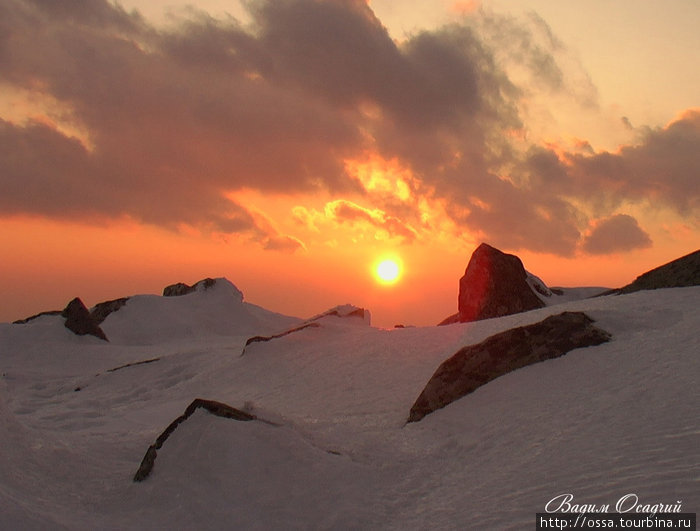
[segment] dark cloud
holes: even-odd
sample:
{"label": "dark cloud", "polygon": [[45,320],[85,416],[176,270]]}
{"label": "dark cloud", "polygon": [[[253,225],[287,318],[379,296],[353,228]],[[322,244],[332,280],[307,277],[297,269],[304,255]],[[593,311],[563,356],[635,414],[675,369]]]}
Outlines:
{"label": "dark cloud", "polygon": [[158,34],[136,14],[129,14],[107,2],[82,0],[68,3],[10,1],[1,8],[3,17],[0,56],[6,79],[15,86],[52,96],[66,107],[66,112],[89,132],[84,144],[47,125],[2,123],[3,140],[0,179],[2,214],[23,211],[49,216],[72,217],[100,214],[108,216],[128,215],[138,220],[170,226],[185,223],[228,232],[246,231],[255,225],[244,208],[223,197],[226,191],[248,186],[264,190],[297,191],[315,189],[319,182],[330,189],[347,190],[354,184],[345,178],[342,158],[351,153],[360,136],[352,124],[345,123],[332,108],[278,87],[255,76],[264,51],[245,52],[252,39],[233,23],[227,25],[208,19],[192,19],[175,33]]}
{"label": "dark cloud", "polygon": [[515,249],[526,249],[568,256],[575,252],[580,236],[580,214],[571,204],[553,194],[547,193],[544,187],[533,190],[521,188],[508,181],[494,178],[474,187],[474,195],[454,206],[453,217],[459,221],[461,225],[471,227],[482,239],[502,248]]}
{"label": "dark cloud", "polygon": [[[248,188],[271,193],[305,193],[322,189],[336,195],[367,193],[347,171],[344,161],[376,152],[385,159],[396,159],[416,177],[411,191],[446,201],[448,211],[461,228],[506,248],[524,248],[571,255],[589,221],[576,205],[592,204],[600,218],[624,201],[652,198],[686,213],[697,210],[698,114],[690,114],[666,128],[648,131],[643,143],[614,153],[591,154],[591,148],[562,156],[541,147],[519,156],[508,139],[510,132],[524,128],[517,108],[524,93],[505,72],[504,63],[518,63],[549,90],[575,91],[557,57],[562,47],[545,22],[534,15],[523,22],[482,12],[461,22],[394,41],[364,0],[264,0],[248,3],[250,25],[193,12],[170,30],[152,28],[140,15],[105,0],[6,0],[0,4],[0,66],[5,84],[57,102],[51,119],[87,133],[77,139],[48,120],[0,124],[0,216],[19,212],[74,219],[128,216],[137,220],[169,227],[186,224],[215,231],[248,233],[270,249],[293,249],[298,244],[264,224],[244,206],[227,199],[227,192]],[[414,203],[398,203],[374,197],[366,201],[383,212],[383,221],[370,217],[368,221],[410,241],[421,215]],[[413,219],[405,210],[413,205]]]}
{"label": "dark cloud", "polygon": [[90,219],[125,215],[147,222],[174,228],[180,223],[199,225],[214,231],[241,232],[254,229],[256,223],[243,207],[223,197],[218,189],[205,182],[198,183],[175,179],[164,184],[161,180],[140,179],[128,174],[120,175],[124,169],[104,159],[102,154],[90,151],[77,139],[67,137],[45,125],[34,122],[22,127],[0,120],[0,157],[3,175],[0,179],[0,211],[7,214],[30,212],[63,219]]}
{"label": "dark cloud", "polygon": [[[343,159],[359,155],[369,147],[385,148],[389,155],[406,155],[413,166],[429,171],[450,153],[449,140],[462,136],[480,160],[484,124],[506,111],[516,114],[498,87],[508,87],[470,29],[458,27],[418,35],[399,48],[364,2],[300,0],[250,3],[254,30],[245,30],[234,20],[215,20],[199,13],[170,32],[158,32],[136,15],[102,0],[76,0],[58,5],[52,2],[11,0],[4,3],[0,58],[7,81],[20,88],[49,95],[66,107],[66,114],[89,133],[84,146],[57,130],[35,124],[7,125],[3,131],[8,145],[23,144],[19,154],[2,162],[3,188],[10,191],[3,202],[4,213],[21,210],[49,216],[82,212],[122,213],[156,223],[198,222],[233,228],[242,218],[229,201],[220,199],[225,191],[245,187],[282,192],[310,191],[320,187],[339,192],[356,189],[356,182],[345,174]],[[361,109],[368,104],[378,108],[380,115],[368,118]],[[17,186],[17,178],[27,179],[31,186]],[[449,131],[447,144],[435,136]],[[57,157],[56,148],[71,152]]]}
{"label": "dark cloud", "polygon": [[[617,207],[625,201],[649,202],[653,205],[669,207],[681,214],[697,218],[700,208],[700,191],[697,178],[700,167],[700,110],[685,111],[681,117],[664,127],[648,129],[637,145],[622,147],[617,153],[601,152],[594,155],[578,154],[565,154],[559,164],[560,177],[549,184],[559,193],[585,198],[603,212]],[[568,177],[560,176],[563,169]]]}
{"label": "dark cloud", "polygon": [[582,247],[585,252],[592,254],[608,254],[650,247],[652,243],[650,236],[640,226],[634,217],[624,214],[619,214],[598,221],[583,241]]}

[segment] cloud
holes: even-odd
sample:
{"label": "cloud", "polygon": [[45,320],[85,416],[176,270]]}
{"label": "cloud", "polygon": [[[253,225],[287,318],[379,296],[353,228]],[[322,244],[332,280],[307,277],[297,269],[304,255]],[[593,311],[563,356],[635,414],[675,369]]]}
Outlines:
{"label": "cloud", "polygon": [[[92,151],[81,148],[80,142],[39,123],[2,123],[3,146],[16,153],[0,161],[0,188],[12,192],[4,198],[2,214],[20,210],[49,216],[99,212],[107,216],[126,214],[140,220],[162,224],[195,223],[233,231],[247,228],[242,221],[244,209],[223,198],[225,191],[249,186],[264,190],[300,191],[317,189],[319,182],[331,189],[345,190],[353,187],[339,158],[357,143],[358,131],[338,117],[336,110],[253,75],[268,54],[235,24],[193,19],[173,33],[159,34],[135,14],[128,14],[109,3],[100,0],[65,3],[10,1],[0,9],[3,19],[0,64],[10,84],[48,94],[65,105],[88,132]],[[30,187],[19,185],[18,178],[30,182]]]}
{"label": "cloud", "polygon": [[90,153],[79,140],[67,137],[43,124],[35,123],[19,126],[0,120],[0,164],[2,168],[0,179],[0,212],[7,215],[29,212],[62,219],[92,219],[105,216],[117,218],[124,215],[150,223],[173,228],[182,223],[198,225],[210,230],[225,232],[244,232],[255,228],[255,222],[244,207],[222,196],[216,187],[207,182],[194,183],[174,178],[165,181],[129,173],[118,165],[107,165],[101,154]]}
{"label": "cloud", "polygon": [[326,218],[333,220],[340,223],[348,223],[352,225],[365,223],[374,228],[384,232],[388,238],[400,238],[406,241],[410,242],[416,239],[418,235],[417,231],[407,224],[398,218],[390,215],[378,209],[368,209],[347,200],[341,199],[327,203],[325,207]]}
{"label": "cloud", "polygon": [[651,247],[652,243],[650,236],[641,228],[634,217],[624,214],[618,214],[601,220],[595,223],[591,231],[583,241],[582,247],[585,252],[592,254],[607,254]]}
{"label": "cloud", "polygon": [[[461,27],[421,33],[399,47],[364,2],[299,0],[250,4],[254,30],[243,29],[235,20],[216,20],[199,13],[170,32],[158,32],[138,16],[102,0],[63,3],[59,8],[50,2],[11,0],[3,4],[3,45],[0,62],[7,80],[17,86],[38,88],[72,109],[95,145],[93,179],[130,180],[130,184],[150,181],[165,186],[193,180],[226,188],[245,186],[282,191],[311,190],[320,185],[337,191],[354,186],[345,174],[342,161],[366,148],[368,130],[376,142],[406,153],[414,150],[413,140],[402,141],[403,129],[423,146],[421,157],[434,161],[444,149],[430,135],[446,128],[459,135],[472,126],[465,122],[484,118],[510,106],[497,89],[504,84],[472,29]],[[360,110],[368,101],[381,110],[379,119],[368,119]],[[61,181],[65,176],[56,172],[42,178]],[[41,156],[41,145],[32,145],[36,155]]]}
{"label": "cloud", "polygon": [[517,171],[527,180],[530,188],[541,193],[566,198],[575,198],[590,205],[597,213],[610,212],[625,202],[647,203],[672,209],[682,215],[696,216],[700,210],[700,191],[697,185],[697,175],[700,168],[700,110],[689,110],[664,127],[647,129],[637,144],[622,147],[615,153],[605,151],[594,153],[589,149],[570,152],[555,153],[552,149],[540,147],[532,148]]}
{"label": "cloud", "polygon": [[299,250],[306,250],[306,247],[302,241],[292,236],[286,235],[277,235],[273,236],[270,236],[264,239],[264,248],[268,250],[273,250],[290,253],[293,253]]}
{"label": "cloud", "polygon": [[626,201],[649,201],[665,205],[684,215],[697,215],[700,210],[700,190],[696,181],[700,165],[700,110],[687,110],[683,115],[666,126],[647,130],[639,144],[631,146],[624,146],[616,153],[602,152],[593,156],[577,155],[567,155],[565,159],[571,179],[565,185],[564,191],[581,196],[593,197],[599,206],[610,209]]}
{"label": "cloud", "polygon": [[[573,255],[590,218],[609,216],[623,201],[654,201],[685,213],[697,212],[698,130],[699,112],[690,112],[665,128],[649,129],[639,145],[623,147],[618,153],[593,153],[589,143],[571,154],[535,146],[523,155],[511,140],[514,132],[527,136],[520,104],[532,89],[569,93],[593,105],[595,88],[571,77],[562,58],[562,45],[537,15],[524,19],[497,16],[481,8],[456,23],[394,41],[366,2],[357,0],[268,0],[246,3],[250,20],[245,25],[233,18],[215,19],[194,11],[167,30],[151,27],[145,19],[106,0],[6,0],[0,4],[0,66],[5,84],[51,102],[54,109],[48,118],[35,109],[24,120],[0,121],[0,217],[20,213],[85,221],[126,216],[134,220],[174,228],[184,224],[210,231],[247,234],[269,248],[293,248],[295,238],[272,231],[245,205],[229,199],[231,192],[244,189],[291,195],[322,193],[356,199],[331,208],[338,221],[364,223],[408,242],[415,241],[421,213],[418,204],[426,198],[440,202],[461,231],[477,234],[498,246]],[[394,160],[410,178],[410,202],[364,186],[348,168],[348,160],[362,160],[370,152],[385,160]]]}

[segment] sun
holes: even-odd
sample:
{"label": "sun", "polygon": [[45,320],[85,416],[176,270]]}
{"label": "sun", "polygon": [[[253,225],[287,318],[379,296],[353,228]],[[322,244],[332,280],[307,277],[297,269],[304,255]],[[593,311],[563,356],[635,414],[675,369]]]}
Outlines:
{"label": "sun", "polygon": [[375,268],[375,273],[378,280],[384,284],[392,284],[399,280],[401,273],[401,268],[399,263],[396,259],[387,258],[378,262]]}

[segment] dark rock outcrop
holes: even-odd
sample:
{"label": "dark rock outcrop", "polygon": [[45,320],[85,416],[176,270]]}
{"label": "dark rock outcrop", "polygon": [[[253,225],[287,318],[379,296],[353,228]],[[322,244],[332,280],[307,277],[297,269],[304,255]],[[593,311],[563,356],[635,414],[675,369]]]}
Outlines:
{"label": "dark rock outcrop", "polygon": [[129,299],[129,297],[125,297],[117,299],[101,302],[94,306],[90,312],[90,314],[94,321],[99,325],[112,313],[117,311],[124,306]]}
{"label": "dark rock outcrop", "polygon": [[591,318],[580,312],[565,312],[558,315],[551,316],[538,323],[509,330],[490,337],[481,343],[462,348],[439,366],[411,408],[408,422],[416,422],[432,412],[472,392],[479,387],[500,376],[517,369],[534,363],[561,356],[574,349],[597,345],[608,341],[611,337],[609,333],[594,326]]}
{"label": "dark rock outcrop", "polygon": [[458,313],[451,315],[444,319],[443,321],[439,322],[437,326],[443,326],[451,324],[459,323],[460,321],[460,315],[461,314]]}
{"label": "dark rock outcrop", "polygon": [[308,320],[310,322],[316,321],[329,316],[343,318],[358,318],[368,323],[369,323],[371,317],[369,311],[363,308],[360,308],[349,305],[340,306],[330,309],[323,313],[313,317]]}
{"label": "dark rock outcrop", "polygon": [[177,296],[181,296],[189,293],[194,291],[194,287],[184,283],[176,283],[165,287],[163,290],[162,296],[167,297]]}
{"label": "dark rock outcrop", "polygon": [[70,301],[61,314],[66,319],[65,323],[65,327],[78,335],[91,335],[107,341],[107,338],[97,322],[92,317],[87,309],[81,299],[77,297]]}
{"label": "dark rock outcrop", "polygon": [[299,326],[292,328],[280,333],[268,336],[254,336],[247,339],[242,352],[241,356],[245,355],[246,348],[253,343],[262,342],[266,342],[283,337],[296,332],[312,327],[320,327],[321,325],[316,322],[308,322]]}
{"label": "dark rock outcrop", "polygon": [[199,408],[203,408],[213,415],[232,419],[240,421],[246,421],[257,420],[256,416],[237,409],[223,403],[211,400],[197,398],[190,403],[183,414],[175,419],[158,437],[155,442],[148,448],[140,465],[133,478],[133,482],[140,482],[146,479],[151,472],[153,468],[157,453],[169,436],[174,432],[177,427],[194,413]]}
{"label": "dark rock outcrop", "polygon": [[162,296],[181,296],[196,291],[201,288],[205,290],[208,289],[216,284],[216,280],[211,278],[206,278],[195,283],[194,285],[190,286],[184,283],[177,283],[165,287]]}
{"label": "dark rock outcrop", "polygon": [[643,290],[648,290],[664,288],[685,287],[700,285],[700,249],[692,253],[649,271],[637,277],[635,281],[616,292],[623,294]]}
{"label": "dark rock outcrop", "polygon": [[43,316],[52,316],[61,315],[63,311],[61,310],[56,310],[52,311],[44,311],[26,318],[17,320],[11,324],[25,324],[33,320]]}
{"label": "dark rock outcrop", "polygon": [[130,363],[129,363],[116,367],[107,370],[106,372],[115,372],[122,369],[153,363],[161,360],[159,357]]}
{"label": "dark rock outcrop", "polygon": [[517,256],[504,253],[483,242],[473,253],[459,285],[458,309],[460,322],[468,322],[508,315],[544,307],[545,305],[535,294],[527,281],[528,276],[521,261]]}

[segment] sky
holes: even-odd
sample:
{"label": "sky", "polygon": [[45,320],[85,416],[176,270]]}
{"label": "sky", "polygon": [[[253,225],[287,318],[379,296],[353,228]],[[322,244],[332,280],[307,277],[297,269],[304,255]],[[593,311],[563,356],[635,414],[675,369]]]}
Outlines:
{"label": "sky", "polygon": [[[350,0],[207,1],[5,0],[0,6],[0,321],[12,321],[44,310],[59,309],[77,295],[87,304],[138,293],[159,293],[166,284],[224,276],[236,284],[250,302],[284,313],[307,318],[337,304],[350,303],[370,309],[374,325],[431,325],[456,312],[458,283],[472,252],[482,241],[521,257],[526,268],[552,286],[623,286],[641,273],[700,248],[700,69],[696,68],[700,39],[700,6],[695,0],[640,1],[602,2],[431,0],[397,2]],[[373,270],[387,257],[399,262],[402,273],[394,283],[380,282]]]}

